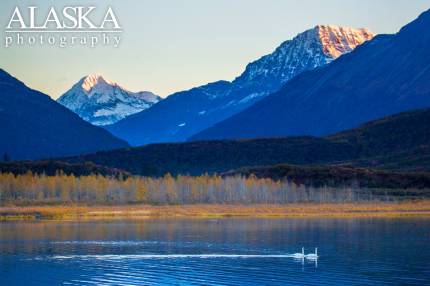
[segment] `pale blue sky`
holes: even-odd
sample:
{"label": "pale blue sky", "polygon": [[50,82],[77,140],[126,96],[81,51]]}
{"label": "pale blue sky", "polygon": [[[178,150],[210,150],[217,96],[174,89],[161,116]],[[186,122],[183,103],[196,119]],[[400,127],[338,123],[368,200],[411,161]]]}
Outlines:
{"label": "pale blue sky", "polygon": [[[295,35],[318,24],[334,24],[355,27],[366,27],[376,33],[395,33],[405,24],[416,18],[419,14],[430,7],[429,2],[424,0],[167,0],[103,0],[95,1],[69,0],[11,1],[2,1],[0,13],[1,36],[0,67],[13,74],[31,87],[42,91],[55,98],[59,96],[86,74],[99,73],[133,91],[149,90],[163,96],[220,79],[231,80],[243,71],[247,63],[271,52],[283,41],[291,38]],[[124,30],[121,46],[115,49],[110,47],[85,48],[19,47],[4,48],[4,30],[17,3],[22,7],[37,5],[41,11],[51,5],[60,8],[64,6],[81,4],[97,6],[104,9],[109,5],[113,7]]]}

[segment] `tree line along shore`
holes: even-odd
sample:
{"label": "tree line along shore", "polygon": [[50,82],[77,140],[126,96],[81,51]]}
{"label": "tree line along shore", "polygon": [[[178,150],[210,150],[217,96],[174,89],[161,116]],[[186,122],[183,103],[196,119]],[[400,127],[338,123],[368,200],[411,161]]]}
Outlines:
{"label": "tree line along shore", "polygon": [[59,172],[55,175],[35,174],[29,172],[25,174],[0,173],[0,219],[27,218],[31,219],[44,218],[142,218],[165,217],[228,217],[241,216],[264,217],[313,216],[385,216],[410,215],[429,216],[430,210],[429,189],[410,189],[364,188],[353,184],[335,187],[327,186],[309,186],[289,181],[238,175],[225,177],[215,175],[189,176],[172,176],[168,174],[158,178],[134,176],[121,177],[97,175],[76,176]]}
{"label": "tree line along shore", "polygon": [[188,176],[178,176],[174,177],[169,174],[159,178],[134,176],[122,177],[115,177],[96,175],[76,176],[72,174],[68,175],[60,172],[52,176],[48,176],[44,174],[34,174],[30,173],[16,175],[9,173],[0,173],[0,201],[1,205],[10,204],[18,205],[65,204],[110,205],[145,204],[156,205],[213,204],[278,204],[301,203],[345,203],[377,201],[386,202],[428,198],[430,193],[427,188],[364,188],[353,182],[347,185],[330,186],[324,185],[316,187],[311,185],[298,184],[288,180],[275,180],[268,178],[259,178],[253,175],[247,176],[238,175],[225,177],[216,175]]}

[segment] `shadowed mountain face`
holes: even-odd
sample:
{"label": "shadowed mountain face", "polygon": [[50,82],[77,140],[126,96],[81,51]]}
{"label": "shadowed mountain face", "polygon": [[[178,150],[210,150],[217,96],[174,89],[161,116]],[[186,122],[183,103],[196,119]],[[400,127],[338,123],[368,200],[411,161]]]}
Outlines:
{"label": "shadowed mountain face", "polygon": [[372,38],[373,34],[365,29],[356,29],[333,26],[319,26],[298,35],[293,39],[282,43],[274,52],[259,59],[249,64],[243,74],[231,82],[221,81],[173,94],[166,99],[150,108],[127,118],[115,124],[105,127],[117,136],[126,140],[133,145],[140,145],[159,142],[179,142],[184,141],[191,136],[245,109],[275,91],[292,78],[301,73],[327,64],[342,55],[351,51],[357,46]]}
{"label": "shadowed mountain face", "polygon": [[391,170],[414,171],[430,171],[430,108],[401,114],[368,123],[358,128],[324,138],[308,137],[296,137],[225,141],[194,142],[171,144],[157,144],[134,148],[101,152],[92,155],[61,159],[73,163],[80,163],[90,161],[96,164],[125,170],[134,174],[157,176],[163,175],[168,172],[172,174],[185,174],[198,175],[206,173],[220,173],[243,167],[264,166],[279,164],[310,165],[337,164],[350,164],[356,166]]}
{"label": "shadowed mountain face", "polygon": [[46,95],[31,89],[4,71],[0,68],[0,131],[1,135],[0,146],[0,154],[5,154],[13,160],[36,159],[58,156],[67,156],[129,146],[127,143],[113,136],[105,130],[94,126],[82,120],[75,114],[59,104]]}
{"label": "shadowed mountain face", "polygon": [[430,106],[430,11],[426,11],[417,20],[404,27],[398,34],[378,36],[327,66],[316,70],[304,73],[289,82],[278,92],[269,96],[245,110],[192,137],[191,140],[225,139],[301,135],[323,136],[355,127],[367,121],[408,110]]}

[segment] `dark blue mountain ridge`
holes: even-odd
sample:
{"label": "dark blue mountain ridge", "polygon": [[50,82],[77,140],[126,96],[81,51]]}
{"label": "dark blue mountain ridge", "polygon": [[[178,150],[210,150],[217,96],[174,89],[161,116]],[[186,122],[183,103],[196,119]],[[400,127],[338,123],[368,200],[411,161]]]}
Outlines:
{"label": "dark blue mountain ridge", "polygon": [[290,81],[278,91],[239,113],[192,137],[188,140],[229,139],[300,135],[323,136],[358,126],[365,122],[408,110],[430,106],[430,10],[420,15],[417,19],[404,27],[395,35],[381,35],[355,49],[354,51],[319,69],[303,73]]}
{"label": "dark blue mountain ridge", "polygon": [[47,95],[29,88],[23,83],[0,68],[0,131],[1,135],[0,146],[0,156],[6,154],[13,160],[38,159],[52,157],[75,155],[129,146],[126,142],[115,137],[102,128],[94,126],[84,121],[77,115],[53,100]]}
{"label": "dark blue mountain ridge", "polygon": [[133,145],[140,145],[157,142],[179,142],[184,141],[189,137],[239,112],[280,88],[286,82],[298,74],[327,64],[342,55],[349,52],[365,41],[372,38],[373,34],[366,29],[358,29],[321,25],[304,32],[292,39],[284,42],[273,52],[249,64],[241,75],[231,82],[225,81],[220,81],[173,94],[150,108],[134,115],[128,117],[106,128],[115,135],[126,140]]}

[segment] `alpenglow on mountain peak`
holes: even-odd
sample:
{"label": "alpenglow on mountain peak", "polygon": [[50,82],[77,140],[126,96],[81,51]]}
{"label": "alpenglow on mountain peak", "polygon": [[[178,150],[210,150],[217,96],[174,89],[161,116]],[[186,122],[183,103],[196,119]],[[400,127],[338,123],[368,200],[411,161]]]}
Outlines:
{"label": "alpenglow on mountain peak", "polygon": [[101,74],[99,74],[95,73],[97,74],[92,74],[85,77],[81,80],[82,82],[82,89],[83,89],[88,92],[90,92],[92,88],[100,84],[111,85],[117,85],[114,83],[112,83],[105,80]]}
{"label": "alpenglow on mountain peak", "polygon": [[162,98],[148,91],[138,92],[132,92],[127,90],[116,83],[108,81],[101,74],[93,74],[84,77],[69,90],[58,99],[59,103],[76,113],[85,120],[95,125],[105,125],[112,124],[128,116],[144,110],[150,107]]}
{"label": "alpenglow on mountain peak", "polygon": [[316,29],[323,47],[324,54],[331,56],[334,60],[335,59],[344,54],[352,51],[359,45],[366,41],[370,40],[375,36],[372,32],[365,28],[358,29],[333,25],[318,25],[313,29]]}
{"label": "alpenglow on mountain peak", "polygon": [[265,56],[247,65],[246,69],[242,75],[235,79],[235,83],[244,86],[251,84],[255,85],[255,81],[260,82],[264,82],[262,89],[274,92],[291,79],[302,72],[326,65],[342,55],[350,52],[360,45],[369,40],[373,39],[375,34],[365,28],[352,28],[333,25],[318,25],[313,28],[302,32],[292,39],[284,42],[272,53]]}

